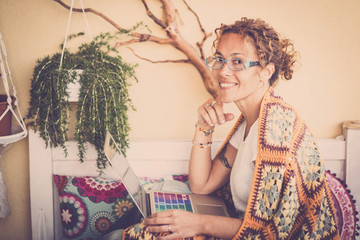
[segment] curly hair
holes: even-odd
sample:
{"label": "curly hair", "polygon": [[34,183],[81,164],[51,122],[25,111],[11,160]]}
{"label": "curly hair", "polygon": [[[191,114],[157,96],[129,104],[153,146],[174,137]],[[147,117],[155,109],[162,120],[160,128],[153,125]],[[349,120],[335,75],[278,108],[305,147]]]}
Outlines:
{"label": "curly hair", "polygon": [[243,17],[240,21],[236,21],[234,24],[228,25],[221,24],[221,27],[215,29],[216,38],[213,44],[214,49],[223,35],[229,33],[235,33],[240,35],[247,39],[249,39],[256,48],[262,66],[264,66],[268,63],[273,63],[275,67],[275,71],[269,81],[270,86],[275,85],[280,76],[281,77],[287,80],[291,80],[294,70],[294,65],[298,56],[297,50],[295,52],[293,43],[289,39],[281,38],[279,33],[272,27],[260,19],[250,19]]}

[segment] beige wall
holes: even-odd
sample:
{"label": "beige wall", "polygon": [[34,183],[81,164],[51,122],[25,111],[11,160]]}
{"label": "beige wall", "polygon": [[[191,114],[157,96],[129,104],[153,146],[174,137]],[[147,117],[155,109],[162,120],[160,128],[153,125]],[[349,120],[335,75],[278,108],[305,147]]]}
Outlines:
{"label": "beige wall", "polygon": [[[198,14],[206,30],[210,32],[221,23],[231,23],[242,16],[261,17],[275,27],[280,33],[294,40],[295,45],[301,54],[301,65],[290,82],[280,82],[278,88],[285,98],[297,108],[312,130],[316,137],[323,138],[335,137],[341,133],[341,122],[349,120],[360,119],[360,78],[360,68],[356,65],[360,64],[360,2],[356,0],[339,1],[331,0],[321,0],[315,1],[307,0],[279,1],[255,0],[251,1],[229,0],[225,1],[211,0],[188,1]],[[131,96],[138,111],[130,113],[131,138],[191,138],[193,134],[197,107],[209,97],[203,86],[198,73],[191,65],[181,64],[153,64],[139,60],[126,49],[122,49],[121,53],[128,62],[140,63],[136,71],[140,82],[131,86]],[[54,1],[48,0],[0,0],[0,29],[7,47],[9,62],[17,90],[22,114],[26,115],[29,102],[30,81],[36,59],[55,52],[64,37],[68,12]],[[28,141],[25,139],[16,143],[1,157],[4,178],[8,189],[8,196],[12,213],[7,219],[0,219],[0,239],[29,239],[31,234],[30,221],[30,213],[28,159]],[[136,22],[143,21],[150,26],[154,34],[162,34],[146,15],[140,0],[83,0],[85,5],[101,11],[123,27],[132,27]],[[138,54],[154,60],[181,57],[184,56],[169,47],[146,43],[132,46]],[[173,0],[180,13],[183,24],[181,28],[185,37],[192,43],[200,39],[201,35],[196,27],[195,18],[188,13],[181,0]],[[111,26],[98,17],[89,15],[88,19],[93,33],[115,30]],[[72,18],[71,33],[86,30],[82,15],[76,14]],[[231,125],[216,129],[215,138],[224,138]],[[162,13],[157,2],[151,7],[157,14]],[[238,114],[233,106],[226,106],[228,110]],[[211,39],[205,50],[209,54]]]}

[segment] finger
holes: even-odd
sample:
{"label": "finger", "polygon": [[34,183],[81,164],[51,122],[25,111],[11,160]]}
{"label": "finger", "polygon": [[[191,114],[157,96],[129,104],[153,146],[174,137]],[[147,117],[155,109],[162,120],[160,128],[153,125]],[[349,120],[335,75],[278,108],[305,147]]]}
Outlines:
{"label": "finger", "polygon": [[172,223],[172,221],[171,217],[154,217],[152,218],[148,218],[144,220],[144,224],[147,226],[164,225],[168,224],[168,225]]}
{"label": "finger", "polygon": [[234,117],[234,114],[230,113],[226,113],[225,115],[225,119],[226,121],[230,121],[234,119],[235,115]]}
{"label": "finger", "polygon": [[146,231],[149,232],[156,233],[169,232],[169,225],[167,224],[165,225],[160,225],[152,226],[148,226],[146,227]]}
{"label": "finger", "polygon": [[208,126],[212,127],[220,123],[219,118],[217,111],[219,108],[221,114],[220,118],[223,119],[226,117],[222,117],[223,113],[222,108],[223,103],[219,100],[218,99],[214,100],[213,98],[209,98],[203,105],[199,107],[198,112],[199,113],[198,122],[202,127],[208,127]]}
{"label": "finger", "polygon": [[148,218],[163,217],[168,217],[172,216],[173,212],[173,210],[169,210],[167,211],[162,211],[154,213],[149,216],[148,217]]}
{"label": "finger", "polygon": [[213,106],[215,113],[216,113],[217,121],[220,124],[224,124],[226,122],[225,115],[223,109],[223,103],[221,102],[216,102]]}
{"label": "finger", "polygon": [[234,119],[234,114],[230,113],[224,113],[223,103],[221,99],[221,98],[218,97],[216,100],[216,105],[215,103],[214,107],[216,110],[217,111],[220,124],[222,124],[228,121],[230,121]]}
{"label": "finger", "polygon": [[214,106],[209,105],[207,106],[206,106],[205,110],[206,110],[211,122],[210,123],[209,125],[212,126],[214,126],[218,124],[218,120],[217,113],[214,107]]}
{"label": "finger", "polygon": [[211,126],[213,125],[212,121],[209,115],[207,110],[206,109],[206,104],[199,107],[198,113],[199,111],[199,121],[197,122],[201,123],[202,127],[206,127],[206,125]]}
{"label": "finger", "polygon": [[206,109],[211,120],[212,126],[216,125],[220,123],[220,121],[219,120],[223,117],[220,115],[223,115],[222,106],[223,105],[222,102],[216,102],[218,101],[214,99],[210,99],[207,101],[206,108]]}

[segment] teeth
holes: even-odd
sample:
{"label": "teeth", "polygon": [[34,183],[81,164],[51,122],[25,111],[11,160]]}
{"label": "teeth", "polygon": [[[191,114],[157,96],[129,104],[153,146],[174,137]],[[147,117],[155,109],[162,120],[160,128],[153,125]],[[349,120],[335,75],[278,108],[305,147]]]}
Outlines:
{"label": "teeth", "polygon": [[221,87],[225,87],[224,88],[228,87],[232,87],[238,84],[234,83],[219,83]]}

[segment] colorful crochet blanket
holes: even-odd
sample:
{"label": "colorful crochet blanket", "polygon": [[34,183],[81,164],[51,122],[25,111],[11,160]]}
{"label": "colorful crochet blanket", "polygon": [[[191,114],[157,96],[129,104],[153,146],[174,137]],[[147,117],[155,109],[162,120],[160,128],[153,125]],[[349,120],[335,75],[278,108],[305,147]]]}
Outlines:
{"label": "colorful crochet blanket", "polygon": [[[329,187],[320,154],[315,139],[303,121],[293,107],[284,102],[282,98],[274,93],[274,89],[270,88],[264,97],[261,106],[259,120],[258,147],[258,155],[256,161],[250,196],[243,223],[234,239],[339,239],[336,222],[336,215]],[[238,122],[223,145],[224,148],[237,127],[244,119],[240,117]]]}
{"label": "colorful crochet blanket", "polygon": [[[293,107],[284,102],[282,98],[274,93],[274,89],[270,88],[264,97],[260,108],[258,139],[258,155],[256,160],[253,180],[247,208],[245,214],[244,221],[233,239],[315,239],[319,240],[326,239],[339,239],[336,221],[336,215],[331,194],[318,148],[314,138],[304,122],[299,116]],[[135,227],[126,229],[122,239],[154,239],[154,235],[144,232],[140,224]],[[230,138],[244,119],[241,115],[219,152],[225,149]],[[222,195],[228,186],[225,186],[216,193]],[[212,238],[206,236],[195,236],[194,239]],[[231,197],[225,194],[227,202],[231,202]],[[231,208],[229,212],[235,212]]]}

